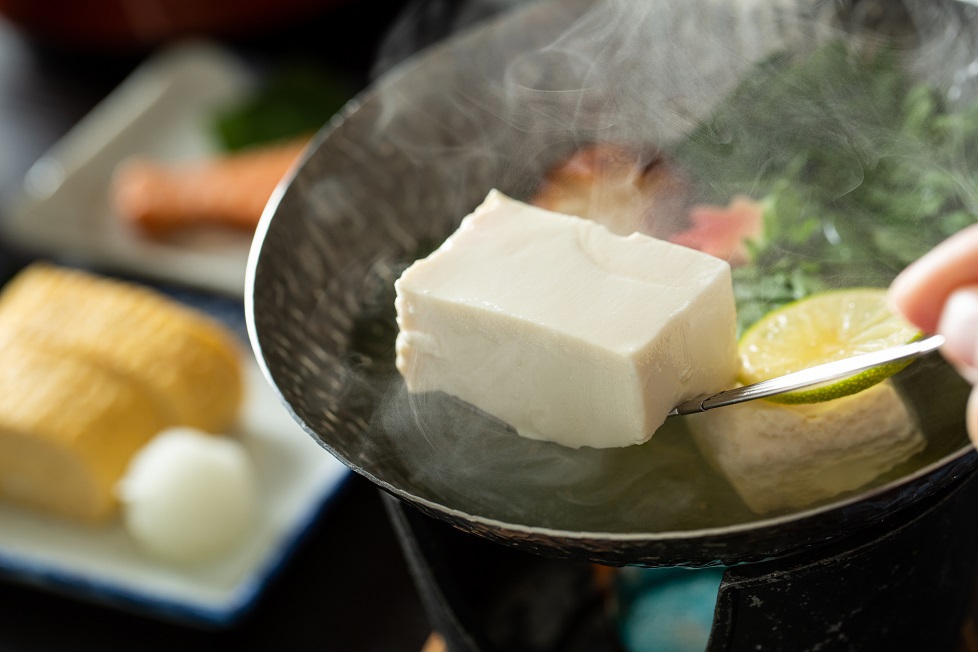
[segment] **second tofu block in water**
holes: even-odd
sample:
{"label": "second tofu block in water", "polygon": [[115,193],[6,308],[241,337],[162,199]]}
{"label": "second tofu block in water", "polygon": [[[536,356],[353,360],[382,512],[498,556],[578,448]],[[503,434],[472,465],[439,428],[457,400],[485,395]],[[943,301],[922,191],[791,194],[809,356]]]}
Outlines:
{"label": "second tofu block in water", "polygon": [[786,405],[759,400],[692,415],[688,420],[695,441],[710,464],[730,482],[747,505],[759,515],[789,509],[800,509],[865,485],[922,450],[926,441],[906,403],[891,382],[886,381],[856,394],[821,403]]}
{"label": "second tofu block in water", "polygon": [[511,425],[520,435],[574,447],[619,447],[647,441],[679,401],[732,387],[738,370],[734,303],[729,266],[718,258],[640,234],[618,237],[594,222],[533,207],[492,190],[485,200],[435,252],[410,266],[397,281],[397,366],[411,393],[441,391],[457,397]]}

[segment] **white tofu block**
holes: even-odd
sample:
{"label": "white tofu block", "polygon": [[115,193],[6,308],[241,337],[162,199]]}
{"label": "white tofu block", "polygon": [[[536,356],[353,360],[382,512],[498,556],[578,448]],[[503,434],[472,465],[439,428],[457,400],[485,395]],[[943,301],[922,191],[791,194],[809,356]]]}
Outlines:
{"label": "white tofu block", "polygon": [[575,447],[618,447],[645,442],[663,422],[668,412],[682,400],[732,387],[738,368],[734,303],[728,263],[711,256],[641,234],[619,237],[593,221],[547,211],[512,199],[495,190],[434,253],[410,266],[395,283],[398,326],[396,365],[411,393],[441,391],[462,399],[514,427],[523,436]]}
{"label": "white tofu block", "polygon": [[798,509],[863,486],[923,449],[925,440],[902,398],[888,380],[857,394],[822,403],[788,406],[760,400],[720,408],[688,417],[688,422],[700,449],[716,470],[726,477],[747,505],[759,514],[786,509]]}

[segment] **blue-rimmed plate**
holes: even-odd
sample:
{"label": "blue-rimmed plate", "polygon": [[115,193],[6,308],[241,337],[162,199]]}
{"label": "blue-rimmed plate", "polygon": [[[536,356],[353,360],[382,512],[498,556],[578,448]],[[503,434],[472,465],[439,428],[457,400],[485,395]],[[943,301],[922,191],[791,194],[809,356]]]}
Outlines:
{"label": "blue-rimmed plate", "polygon": [[247,366],[246,398],[238,433],[255,463],[260,491],[259,515],[247,539],[219,560],[187,568],[153,559],[139,548],[119,521],[103,529],[94,529],[0,503],[0,574],[8,579],[153,616],[218,626],[232,624],[252,606],[269,580],[287,560],[291,552],[347,478],[350,471],[301,430],[266,381],[252,359]]}

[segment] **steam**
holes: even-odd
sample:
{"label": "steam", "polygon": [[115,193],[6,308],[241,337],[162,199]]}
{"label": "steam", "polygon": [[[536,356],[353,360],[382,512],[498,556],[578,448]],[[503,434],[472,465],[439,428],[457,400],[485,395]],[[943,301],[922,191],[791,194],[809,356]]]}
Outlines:
{"label": "steam", "polygon": [[560,529],[612,532],[683,529],[716,525],[716,505],[726,505],[728,523],[750,515],[718,477],[709,470],[680,421],[669,422],[648,444],[620,449],[571,449],[555,444],[522,438],[502,423],[445,394],[410,395],[396,382],[371,424],[371,436],[385,439],[383,450],[400,464],[408,487],[421,488],[423,497],[467,512],[511,522]]}
{"label": "steam", "polygon": [[[320,221],[335,227],[359,229],[379,219],[390,238],[364,269],[343,268],[344,279],[366,274],[367,282],[354,286],[353,298],[370,305],[360,324],[373,349],[351,356],[343,396],[364,407],[367,429],[356,449],[345,453],[355,463],[413,494],[462,511],[535,526],[609,532],[688,530],[748,521],[754,518],[729,487],[707,467],[681,420],[671,420],[645,445],[623,449],[571,449],[520,437],[503,423],[443,394],[409,395],[393,367],[393,278],[428,246],[444,239],[492,187],[518,198],[529,197],[543,170],[580,143],[601,139],[670,145],[699,124],[752,64],[790,42],[804,50],[839,31],[835,21],[823,15],[838,4],[759,0],[748,2],[665,0],[654,2],[622,0],[519,3],[512,0],[463,3],[427,3],[429,15],[414,7],[393,31],[378,60],[377,73],[395,71],[372,104],[363,106],[359,124],[340,144],[357,161],[364,143],[381,168],[374,171],[399,188],[378,198],[362,188],[351,193],[343,178],[312,192]],[[507,22],[508,35],[489,29],[459,47],[448,43],[449,56],[425,59],[426,70],[420,82],[398,83],[399,75],[413,72],[395,65],[405,54],[424,48],[454,28],[474,26],[482,17],[507,9],[521,12],[520,21]],[[978,65],[950,32],[935,39],[924,53],[922,68],[951,53],[959,95],[974,94]],[[368,215],[354,205],[364,199],[382,204]],[[850,189],[861,181],[855,170],[843,180]],[[854,152],[852,160],[860,165],[873,151]],[[448,28],[426,31],[433,22]],[[354,216],[347,226],[337,215]]]}

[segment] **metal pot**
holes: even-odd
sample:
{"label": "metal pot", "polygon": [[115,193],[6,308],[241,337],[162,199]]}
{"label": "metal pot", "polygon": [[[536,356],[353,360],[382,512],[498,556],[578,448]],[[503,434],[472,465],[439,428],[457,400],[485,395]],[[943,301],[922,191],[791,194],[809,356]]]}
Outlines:
{"label": "metal pot", "polygon": [[[760,517],[747,509],[698,454],[680,421],[658,432],[648,444],[627,449],[577,451],[524,439],[446,396],[408,397],[393,366],[393,281],[401,268],[449,235],[465,215],[494,187],[518,199],[529,195],[543,170],[579,144],[599,137],[668,144],[705,115],[751,63],[783,48],[803,52],[841,34],[868,44],[891,42],[915,52],[913,72],[965,94],[974,93],[974,76],[961,77],[973,62],[978,10],[955,2],[877,5],[885,11],[867,11],[867,3],[805,2],[659,2],[536,2],[505,13],[426,50],[390,71],[352,102],[317,137],[301,166],[271,201],[255,238],[249,268],[246,305],[252,342],[267,375],[298,422],[327,451],[395,497],[461,529],[532,552],[614,565],[727,565],[781,556],[855,533],[971,474],[977,461],[962,424],[967,385],[937,359],[918,363],[900,380],[927,434],[927,450],[873,484],[799,510]],[[638,38],[637,47],[623,48],[620,43]]]}

